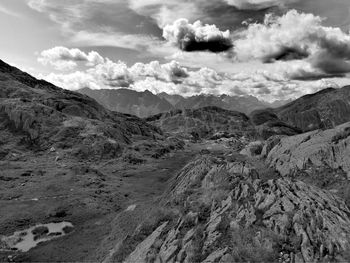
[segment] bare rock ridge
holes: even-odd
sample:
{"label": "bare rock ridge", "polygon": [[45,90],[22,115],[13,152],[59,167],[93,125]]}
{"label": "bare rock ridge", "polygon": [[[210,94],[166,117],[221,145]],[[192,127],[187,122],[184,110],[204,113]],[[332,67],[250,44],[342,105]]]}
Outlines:
{"label": "bare rock ridge", "polygon": [[173,185],[165,199],[168,207],[181,207],[181,212],[178,218],[162,224],[131,253],[126,262],[135,257],[142,262],[284,262],[315,262],[332,260],[342,262],[346,261],[342,256],[350,247],[350,211],[343,200],[327,191],[306,184],[300,181],[284,178],[267,180],[260,178],[259,172],[255,170],[253,164],[245,161],[232,160],[228,161],[226,157],[203,156],[187,165],[174,180]]}
{"label": "bare rock ridge", "polygon": [[314,167],[337,169],[341,170],[350,176],[350,123],[348,122],[332,129],[324,130],[318,130],[294,136],[281,138],[276,146],[272,148],[267,157],[267,161],[269,165],[277,170],[283,176],[294,174],[299,171]]}
{"label": "bare rock ridge", "polygon": [[23,144],[36,149],[47,149],[51,147],[56,147],[64,149],[71,149],[76,155],[115,155],[120,153],[123,145],[129,144],[134,136],[145,136],[151,138],[159,136],[160,130],[133,116],[118,113],[107,110],[90,97],[59,88],[45,81],[36,79],[28,74],[23,72],[0,61],[0,111],[1,143],[4,152],[15,144],[19,145]]}

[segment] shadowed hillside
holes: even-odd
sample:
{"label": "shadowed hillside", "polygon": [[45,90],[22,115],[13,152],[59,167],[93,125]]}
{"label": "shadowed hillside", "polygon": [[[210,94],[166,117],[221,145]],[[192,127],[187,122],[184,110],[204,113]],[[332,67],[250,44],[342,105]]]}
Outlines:
{"label": "shadowed hillside", "polygon": [[45,150],[52,147],[65,149],[73,154],[86,156],[119,154],[124,145],[131,143],[133,136],[145,136],[151,138],[158,136],[160,131],[154,127],[135,117],[121,114],[107,110],[90,97],[59,88],[43,80],[38,80],[27,74],[1,61],[0,68],[0,107],[1,111],[0,116],[2,151],[3,156],[15,146],[25,145],[30,148],[41,150]]}
{"label": "shadowed hillside", "polygon": [[346,86],[340,89],[328,88],[314,94],[306,95],[284,106],[271,110],[273,112],[279,117],[279,119],[291,125],[299,128],[305,131],[309,131],[322,128],[331,128],[348,121],[350,121],[350,86]]}

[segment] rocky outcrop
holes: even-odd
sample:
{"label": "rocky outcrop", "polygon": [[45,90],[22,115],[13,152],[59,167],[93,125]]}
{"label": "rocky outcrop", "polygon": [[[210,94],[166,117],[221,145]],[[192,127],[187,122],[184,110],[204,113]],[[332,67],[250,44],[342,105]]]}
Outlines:
{"label": "rocky outcrop", "polygon": [[269,152],[267,159],[267,163],[273,168],[280,172],[281,175],[290,175],[300,170],[305,170],[311,167],[322,167],[342,170],[346,173],[350,174],[350,123],[346,123],[333,129],[325,130],[318,130],[295,136],[282,138],[278,144]]}
{"label": "rocky outcrop", "polygon": [[267,139],[264,143],[263,148],[261,152],[261,156],[262,158],[266,158],[272,149],[280,142],[282,138],[287,137],[283,135],[275,135],[277,136],[272,136]]}
{"label": "rocky outcrop", "polygon": [[162,233],[162,232],[168,223],[169,222],[164,222],[163,224],[158,227],[155,231],[142,242],[137,246],[135,250],[131,253],[125,261],[125,263],[145,262],[146,262],[147,258],[147,254],[157,239]]}
{"label": "rocky outcrop", "polygon": [[[284,178],[267,180],[259,179],[259,175],[251,163],[239,161],[229,161],[225,158],[203,156],[186,166],[174,180],[164,201],[167,207],[181,207],[182,215],[170,225],[158,236],[157,240],[153,240],[154,233],[146,238],[144,242],[153,239],[151,243],[156,244],[145,253],[143,249],[143,259],[150,258],[156,262],[261,262],[307,262],[330,261],[343,262],[347,260],[342,254],[350,248],[350,211],[343,201],[329,192],[301,182]],[[131,255],[139,252],[139,245]],[[146,259],[139,262],[152,262]]]}
{"label": "rocky outcrop", "polygon": [[145,120],[151,124],[161,128],[163,131],[179,135],[196,139],[209,138],[218,132],[224,131],[234,136],[234,135],[238,136],[254,134],[254,128],[251,124],[249,118],[243,113],[226,110],[215,107],[206,107],[189,111],[189,109],[171,111],[146,118]]}

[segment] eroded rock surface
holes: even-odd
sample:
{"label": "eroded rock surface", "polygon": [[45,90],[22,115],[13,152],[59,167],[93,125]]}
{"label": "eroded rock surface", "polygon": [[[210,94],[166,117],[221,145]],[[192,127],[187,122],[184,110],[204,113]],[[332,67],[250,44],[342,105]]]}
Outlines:
{"label": "eroded rock surface", "polygon": [[[228,161],[224,158],[219,158],[204,156],[186,166],[173,182],[173,186],[167,195],[167,206],[181,206],[182,216],[169,227],[152,243],[156,244],[146,253],[156,262],[236,262],[260,260],[270,262],[314,262],[326,260],[344,261],[343,253],[350,248],[350,211],[343,201],[329,192],[306,184],[300,181],[295,181],[285,178],[266,180],[258,179],[259,175],[250,163],[239,161]],[[140,262],[152,262],[147,259]],[[133,253],[138,252],[137,247]]]}
{"label": "eroded rock surface", "polygon": [[297,171],[306,169],[309,167],[328,167],[334,169],[338,169],[342,170],[346,173],[350,173],[350,123],[346,123],[333,129],[325,130],[318,130],[291,137],[283,137],[280,141],[268,154],[267,161],[269,165],[279,171],[281,175],[289,175],[294,173]]}

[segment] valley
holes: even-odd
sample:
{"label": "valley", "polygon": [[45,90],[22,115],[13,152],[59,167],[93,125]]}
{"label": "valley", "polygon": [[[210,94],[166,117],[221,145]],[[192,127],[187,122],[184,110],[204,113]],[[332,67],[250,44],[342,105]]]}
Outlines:
{"label": "valley", "polygon": [[18,155],[15,160],[1,161],[2,173],[0,190],[1,196],[0,234],[6,236],[11,235],[16,231],[24,230],[31,225],[65,221],[72,223],[74,227],[72,232],[66,236],[39,245],[23,255],[19,255],[14,251],[2,249],[0,261],[6,261],[9,255],[16,261],[74,261],[97,260],[97,254],[107,253],[106,248],[99,250],[99,245],[108,235],[113,227],[112,223],[117,216],[121,216],[129,206],[136,205],[136,211],[141,210],[138,216],[125,223],[119,231],[128,231],[128,223],[136,227],[143,219],[143,212],[153,208],[170,180],[196,153],[191,150],[187,149],[172,153],[160,159],[151,160],[143,164],[132,164],[118,159],[99,163],[91,162],[82,162],[66,159],[55,161],[56,154],[52,153],[31,157]]}
{"label": "valley", "polygon": [[[45,81],[39,80],[1,61],[0,71],[0,261],[9,262],[208,262],[346,262],[350,260],[350,179],[350,124],[347,118],[347,86],[340,90],[327,90],[306,96],[279,108],[253,111],[248,115],[215,106],[172,110],[141,119],[133,115],[108,110],[86,95],[61,89]],[[343,103],[339,108],[333,106],[341,96]],[[311,116],[323,116],[315,120]],[[334,103],[328,97],[336,98]]]}

